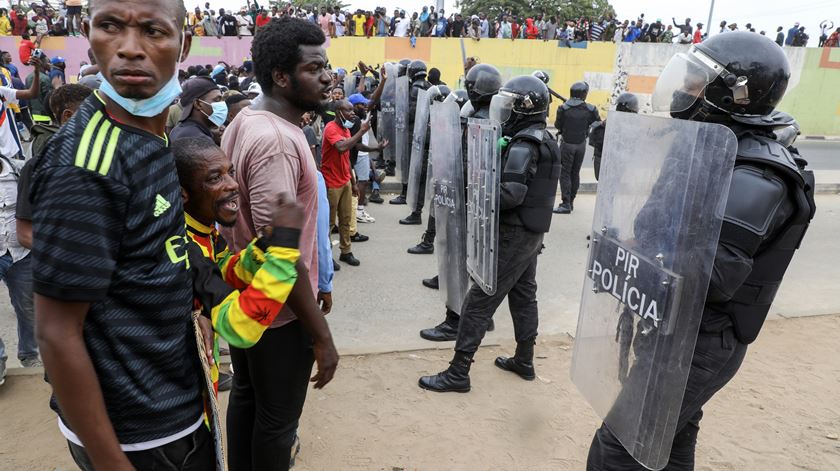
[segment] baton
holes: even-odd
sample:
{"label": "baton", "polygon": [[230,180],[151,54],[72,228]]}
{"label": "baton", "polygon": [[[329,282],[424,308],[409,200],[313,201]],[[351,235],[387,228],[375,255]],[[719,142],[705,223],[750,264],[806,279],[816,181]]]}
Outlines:
{"label": "baton", "polygon": [[565,103],[567,100],[566,98],[560,95],[552,89],[550,88],[548,88],[549,91],[551,95]]}

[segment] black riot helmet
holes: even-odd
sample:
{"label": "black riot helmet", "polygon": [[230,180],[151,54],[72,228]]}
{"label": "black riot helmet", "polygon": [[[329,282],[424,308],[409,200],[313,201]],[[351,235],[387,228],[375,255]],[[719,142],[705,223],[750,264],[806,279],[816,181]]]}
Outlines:
{"label": "black riot helmet", "polygon": [[701,119],[710,114],[727,115],[735,121],[756,125],[764,125],[776,121],[766,119],[773,111],[785,93],[790,75],[790,67],[785,53],[774,41],[764,36],[744,31],[735,31],[726,34],[716,35],[691,47],[687,52],[675,55],[664,69],[657,82],[652,101],[654,111],[668,111],[675,117],[687,119]]}
{"label": "black riot helmet", "polygon": [[531,74],[535,77],[539,79],[544,83],[548,85],[550,81],[550,77],[548,73],[542,70],[536,70]]}
{"label": "black riot helmet", "polygon": [[479,64],[472,67],[467,74],[465,78],[465,87],[469,97],[470,102],[477,108],[489,105],[493,97],[499,90],[502,84],[502,77],[500,72],[494,66],[487,64]]}
{"label": "black riot helmet", "polygon": [[539,79],[531,75],[514,77],[501,87],[497,95],[492,98],[490,109],[490,119],[502,123],[504,130],[509,130],[524,122],[545,121],[550,101],[550,96],[547,86]]}
{"label": "black riot helmet", "polygon": [[616,111],[628,112],[635,113],[639,113],[639,103],[637,97],[631,93],[625,92],[620,95],[616,100]]}
{"label": "black riot helmet", "polygon": [[440,84],[442,85],[437,85],[440,94],[439,97],[438,101],[442,101],[446,99],[450,94],[451,93],[451,89],[446,85]]}
{"label": "black riot helmet", "polygon": [[589,87],[586,82],[575,82],[570,89],[570,98],[577,98],[583,101],[585,101],[588,95]]}
{"label": "black riot helmet", "polygon": [[402,59],[396,64],[397,68],[397,72],[398,77],[401,77],[407,75],[408,67],[411,63],[412,61],[409,59]]}
{"label": "black riot helmet", "polygon": [[407,74],[409,78],[412,82],[419,79],[426,77],[427,73],[427,67],[424,62],[419,60],[415,60],[410,63],[407,70]]}
{"label": "black riot helmet", "polygon": [[455,100],[459,107],[459,108],[463,108],[466,103],[469,102],[469,97],[468,92],[464,89],[457,89],[451,92],[451,96],[455,96]]}

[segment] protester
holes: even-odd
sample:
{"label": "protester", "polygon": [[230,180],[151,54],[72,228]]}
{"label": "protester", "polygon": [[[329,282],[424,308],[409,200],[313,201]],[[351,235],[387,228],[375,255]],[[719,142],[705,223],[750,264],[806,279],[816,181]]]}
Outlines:
{"label": "protester", "polygon": [[[226,155],[211,141],[198,137],[185,137],[175,142],[173,148],[183,201],[188,235],[192,243],[189,247],[190,270],[192,274],[198,303],[203,307],[202,315],[209,319],[214,334],[205,334],[206,351],[210,353],[210,374],[216,392],[230,389],[231,375],[219,372],[219,335],[236,348],[249,348],[258,342],[268,326],[280,312],[287,300],[299,308],[308,296],[308,290],[305,270],[301,271],[302,280],[297,284],[298,274],[295,265],[300,255],[297,249],[303,214],[297,204],[281,195],[272,215],[271,229],[238,253],[231,253],[226,242],[216,230],[217,226],[231,226],[236,220],[238,212],[238,185],[232,175],[232,165]],[[254,258],[261,258],[265,261],[260,264],[252,263]]]}
{"label": "protester", "polygon": [[355,114],[352,106],[349,101],[339,100],[336,109],[336,118],[325,126],[321,170],[325,178],[330,204],[330,222],[338,221],[341,254],[339,260],[353,266],[359,266],[360,262],[353,254],[351,250],[351,218],[355,218],[355,209],[352,203],[352,198],[360,193],[351,171],[350,158],[350,149],[358,144],[370,128],[369,122],[363,122],[356,134],[351,135],[350,130],[353,126]]}
{"label": "protester", "polygon": [[172,131],[169,137],[174,141],[190,137],[202,137],[217,143],[221,143],[221,137],[228,114],[228,108],[217,85],[211,79],[204,77],[195,77],[184,82],[180,102],[182,109],[181,119]]}
{"label": "protester", "polygon": [[[0,278],[6,283],[17,320],[18,344],[18,358],[24,367],[40,366],[38,347],[35,340],[35,322],[32,297],[32,267],[28,249],[22,246],[17,237],[14,215],[17,197],[17,189],[20,172],[18,165],[12,161],[22,156],[23,151],[13,111],[5,105],[37,97],[39,92],[39,64],[34,63],[34,79],[28,90],[17,90],[5,84],[5,75],[0,89],[0,184],[6,197],[2,210],[4,225],[3,231],[6,235],[0,245]],[[0,339],[0,386],[5,382],[7,361],[8,357],[2,339]]]}
{"label": "protester", "polygon": [[[104,78],[99,94],[86,100],[75,116],[52,138],[34,170],[32,189],[36,307],[38,340],[54,395],[53,408],[59,411],[59,425],[77,465],[84,470],[155,468],[161,457],[205,470],[215,465],[212,441],[204,422],[199,374],[188,327],[193,298],[183,245],[186,235],[175,169],[164,133],[167,108],[180,91],[176,68],[189,52],[190,36],[183,35],[184,11],[182,2],[147,0],[126,9],[123,1],[98,0],[92,4],[91,21],[83,25]],[[154,41],[135,32],[140,18],[156,30]],[[148,276],[135,275],[142,263]],[[79,146],[90,146],[88,153],[78,154]],[[161,257],[160,247],[168,247],[169,256]],[[155,349],[149,349],[149,338],[155,338]],[[53,256],[58,251],[68,255],[60,258]]]}
{"label": "protester", "polygon": [[[306,217],[301,230],[300,263],[308,270],[310,285],[318,289],[317,211],[317,180],[315,163],[305,136],[298,125],[305,111],[321,109],[326,103],[332,83],[330,73],[326,70],[325,36],[320,27],[302,19],[284,17],[267,23],[254,38],[252,53],[257,81],[263,93],[249,108],[242,110],[223,136],[222,147],[232,160],[240,190],[239,202],[240,214],[233,228],[223,228],[222,233],[233,250],[242,250],[269,222],[277,193],[291,194],[303,208]],[[332,378],[338,359],[329,329],[323,316],[285,308],[259,342],[249,350],[230,348],[235,374],[227,415],[228,466],[231,471],[288,469],[297,426],[307,392],[313,357],[318,364],[319,373],[314,378],[316,387],[321,388]],[[312,291],[312,300],[319,294]]]}

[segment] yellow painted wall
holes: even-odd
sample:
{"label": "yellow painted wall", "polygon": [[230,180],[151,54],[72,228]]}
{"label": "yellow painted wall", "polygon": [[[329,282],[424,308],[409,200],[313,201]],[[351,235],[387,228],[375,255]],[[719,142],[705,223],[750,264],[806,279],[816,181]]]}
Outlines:
{"label": "yellow painted wall", "polygon": [[[585,49],[557,47],[557,43],[532,40],[487,40],[475,41],[466,38],[463,42],[465,55],[478,57],[480,62],[495,65],[502,73],[505,79],[520,75],[529,74],[536,70],[545,70],[551,77],[550,88],[567,97],[570,84],[584,79],[584,72],[613,74],[616,49],[613,43],[592,43]],[[360,59],[371,66],[389,61],[397,61],[404,58],[424,60],[429,68],[435,67],[441,70],[442,80],[453,88],[458,88],[463,75],[463,65],[461,41],[457,39],[442,39],[418,38],[416,48],[411,48],[409,40],[404,38],[370,38],[348,37],[331,40],[328,50],[329,59],[333,67],[343,67],[350,71]],[[607,90],[592,90],[588,101],[598,106],[606,105],[609,97]],[[552,122],[556,108],[560,103],[555,101],[550,117]]]}

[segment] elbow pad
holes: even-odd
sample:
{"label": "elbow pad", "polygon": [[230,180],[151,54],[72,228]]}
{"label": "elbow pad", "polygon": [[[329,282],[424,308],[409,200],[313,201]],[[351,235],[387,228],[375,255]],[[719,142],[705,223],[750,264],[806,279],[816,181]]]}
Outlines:
{"label": "elbow pad", "polygon": [[507,158],[501,179],[502,184],[507,182],[518,183],[527,186],[530,177],[531,163],[534,153],[529,145],[517,141],[508,151]]}

